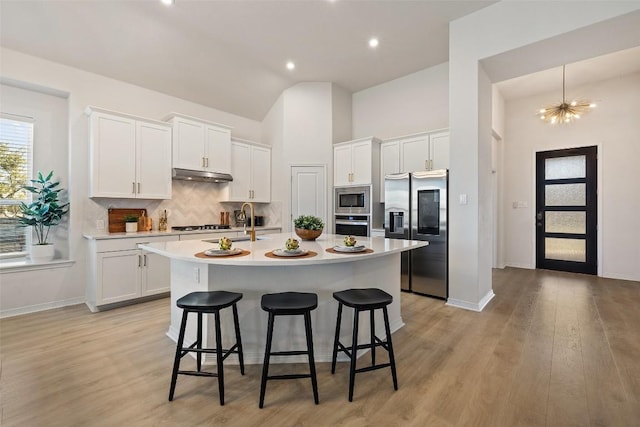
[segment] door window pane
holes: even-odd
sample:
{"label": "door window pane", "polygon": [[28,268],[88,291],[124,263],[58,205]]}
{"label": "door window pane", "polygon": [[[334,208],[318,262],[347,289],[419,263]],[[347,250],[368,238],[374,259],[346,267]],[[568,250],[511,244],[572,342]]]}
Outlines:
{"label": "door window pane", "polygon": [[545,159],[545,180],[555,179],[584,178],[586,177],[586,156],[583,155],[579,156],[575,156],[551,158]]}
{"label": "door window pane", "polygon": [[545,185],[545,206],[586,206],[586,184],[581,183],[579,184],[561,184]]}
{"label": "door window pane", "polygon": [[571,239],[549,238],[545,238],[545,258],[550,259],[566,261],[586,262],[586,241],[583,239]]}
{"label": "door window pane", "polygon": [[550,233],[563,233],[586,234],[586,212],[559,212],[547,211],[545,214],[545,232]]}

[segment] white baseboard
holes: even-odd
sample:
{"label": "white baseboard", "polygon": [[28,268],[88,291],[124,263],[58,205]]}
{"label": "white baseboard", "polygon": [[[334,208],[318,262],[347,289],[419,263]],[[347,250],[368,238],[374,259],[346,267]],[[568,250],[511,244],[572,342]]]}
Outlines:
{"label": "white baseboard", "polygon": [[510,267],[526,269],[535,269],[535,266],[532,265],[528,263],[517,263],[507,262],[506,264],[505,262],[505,267]]}
{"label": "white baseboard", "polygon": [[85,303],[85,296],[65,300],[55,301],[46,303],[11,309],[4,310],[0,311],[0,318],[5,318],[31,313],[62,307],[80,304]]}
{"label": "white baseboard", "polygon": [[493,290],[490,290],[478,303],[474,303],[466,301],[449,298],[445,304],[453,307],[460,308],[477,312],[481,312],[484,308],[495,296]]}

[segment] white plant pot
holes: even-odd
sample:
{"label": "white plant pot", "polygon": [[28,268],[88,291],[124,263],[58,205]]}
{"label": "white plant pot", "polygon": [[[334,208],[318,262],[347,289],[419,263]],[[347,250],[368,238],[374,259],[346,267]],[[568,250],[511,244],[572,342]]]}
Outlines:
{"label": "white plant pot", "polygon": [[55,249],[54,245],[49,243],[44,245],[31,245],[30,256],[31,261],[35,263],[48,262],[53,260],[55,253]]}
{"label": "white plant pot", "polygon": [[134,233],[138,231],[138,223],[136,222],[126,222],[125,225],[125,229],[126,233]]}

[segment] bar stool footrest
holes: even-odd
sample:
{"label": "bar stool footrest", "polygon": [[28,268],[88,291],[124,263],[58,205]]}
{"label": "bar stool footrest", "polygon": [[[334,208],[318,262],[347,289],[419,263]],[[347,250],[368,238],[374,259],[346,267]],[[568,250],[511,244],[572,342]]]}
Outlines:
{"label": "bar stool footrest", "polygon": [[217,373],[201,371],[179,371],[176,373],[183,375],[195,376],[208,377],[218,377]]}
{"label": "bar stool footrest", "polygon": [[307,378],[311,378],[311,374],[282,374],[284,375],[267,376],[267,380],[281,380],[296,379]]}
{"label": "bar stool footrest", "polygon": [[360,368],[355,370],[356,373],[363,372],[371,371],[384,368],[390,367],[391,365],[390,363],[387,363],[383,364],[376,365]]}
{"label": "bar stool footrest", "polygon": [[307,355],[308,353],[307,351],[301,350],[294,350],[292,351],[284,351],[272,352],[268,354],[271,356],[286,356],[303,355]]}

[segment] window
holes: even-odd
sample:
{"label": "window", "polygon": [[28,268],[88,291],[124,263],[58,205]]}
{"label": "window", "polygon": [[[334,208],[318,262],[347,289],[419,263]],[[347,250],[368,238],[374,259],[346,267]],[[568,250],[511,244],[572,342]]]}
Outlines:
{"label": "window", "polygon": [[29,203],[30,194],[21,188],[28,180],[31,175],[32,165],[33,135],[34,126],[32,119],[6,114],[1,114],[0,119],[0,257],[21,256],[26,255],[26,248],[30,241],[31,235],[28,228],[20,227],[17,218],[20,202]]}

